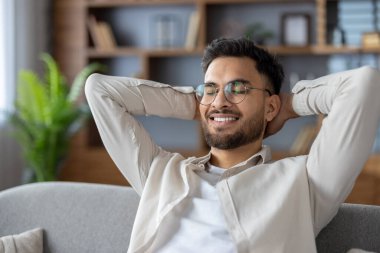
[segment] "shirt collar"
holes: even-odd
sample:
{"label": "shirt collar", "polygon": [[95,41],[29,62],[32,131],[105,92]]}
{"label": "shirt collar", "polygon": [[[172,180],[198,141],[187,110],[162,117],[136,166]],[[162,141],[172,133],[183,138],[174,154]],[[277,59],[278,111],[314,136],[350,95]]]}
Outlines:
{"label": "shirt collar", "polygon": [[[268,162],[272,159],[270,147],[265,145],[263,145],[261,150],[246,160],[236,165],[229,169],[244,167],[247,168],[247,167],[251,167],[256,165],[263,164]],[[196,170],[204,170],[211,157],[211,153],[210,151],[207,155],[200,157],[191,159],[190,163],[197,165],[198,165]]]}

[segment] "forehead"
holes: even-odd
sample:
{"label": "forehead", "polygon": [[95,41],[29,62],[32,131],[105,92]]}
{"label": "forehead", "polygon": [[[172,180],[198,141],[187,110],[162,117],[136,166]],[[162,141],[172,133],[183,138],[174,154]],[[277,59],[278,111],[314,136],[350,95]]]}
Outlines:
{"label": "forehead", "polygon": [[218,57],[211,62],[205,74],[205,82],[228,82],[237,79],[244,79],[248,80],[255,81],[261,80],[260,74],[258,72],[256,68],[256,64],[254,60],[250,58],[246,57]]}

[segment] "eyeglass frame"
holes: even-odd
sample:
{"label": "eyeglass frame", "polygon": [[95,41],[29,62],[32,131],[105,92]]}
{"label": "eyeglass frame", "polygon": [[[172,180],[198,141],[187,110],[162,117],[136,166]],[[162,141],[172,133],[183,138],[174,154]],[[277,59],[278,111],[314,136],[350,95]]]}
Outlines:
{"label": "eyeglass frame", "polygon": [[[259,90],[267,92],[270,95],[268,96],[272,96],[273,94],[269,89],[265,88],[265,89],[255,87],[247,86],[251,83],[249,81],[243,80],[236,80],[229,82],[224,86],[223,90],[223,94],[226,100],[231,103],[234,104],[238,104],[244,101],[247,96],[249,90]],[[206,83],[196,86],[196,87],[194,91],[196,99],[200,105],[209,105],[213,103],[214,102],[217,95],[220,90],[221,89],[214,86],[217,86],[213,83]],[[244,88],[244,98],[240,101],[236,103],[235,102],[231,102],[227,97],[225,93],[226,92],[226,88],[229,85],[233,84],[235,82],[240,82],[243,84]],[[202,85],[204,86],[207,85],[214,87],[216,92],[215,93],[211,102],[207,104],[204,104],[200,102],[197,95],[197,88]]]}

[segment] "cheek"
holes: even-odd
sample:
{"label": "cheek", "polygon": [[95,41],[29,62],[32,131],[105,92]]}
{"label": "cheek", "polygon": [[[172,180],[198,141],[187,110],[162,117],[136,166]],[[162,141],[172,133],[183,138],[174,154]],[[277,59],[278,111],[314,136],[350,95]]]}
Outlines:
{"label": "cheek", "polygon": [[261,121],[266,120],[268,119],[265,106],[262,104],[255,104],[255,105],[243,110],[242,108],[241,112],[245,115],[248,115],[248,118],[255,121]]}
{"label": "cheek", "polygon": [[203,105],[199,105],[199,109],[200,117],[203,121],[205,118],[205,117],[207,110],[208,107]]}
{"label": "cheek", "polygon": [[244,103],[244,100],[243,103],[239,104],[238,108],[240,112],[244,115],[256,116],[261,115],[259,116],[263,116],[261,112],[265,112],[265,103],[264,105],[263,101],[259,101],[255,100],[257,101],[246,101],[250,103]]}

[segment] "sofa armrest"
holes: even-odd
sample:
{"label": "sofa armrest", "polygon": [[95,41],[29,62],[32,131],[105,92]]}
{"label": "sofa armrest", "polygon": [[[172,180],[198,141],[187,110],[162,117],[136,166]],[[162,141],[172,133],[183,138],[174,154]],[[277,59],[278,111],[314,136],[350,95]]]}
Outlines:
{"label": "sofa armrest", "polygon": [[128,187],[99,184],[62,182],[48,182],[23,185],[0,192],[0,236],[15,234],[37,227],[44,228],[44,252],[68,252],[72,253],[93,252],[125,252],[128,248],[130,235],[138,204],[139,198],[132,188]]}

